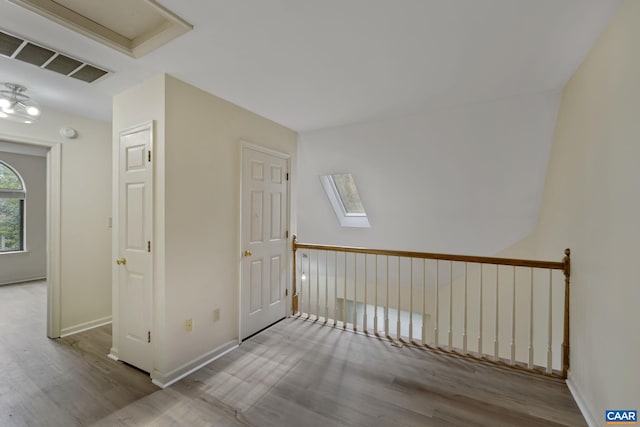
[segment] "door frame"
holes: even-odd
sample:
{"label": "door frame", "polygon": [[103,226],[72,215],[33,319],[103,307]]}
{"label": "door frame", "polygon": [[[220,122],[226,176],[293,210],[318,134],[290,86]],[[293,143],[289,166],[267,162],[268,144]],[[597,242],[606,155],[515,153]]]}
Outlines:
{"label": "door frame", "polygon": [[48,148],[46,159],[46,252],[47,298],[46,333],[49,338],[59,338],[61,334],[61,216],[61,169],[62,143],[1,133],[0,140],[18,144],[39,146]]}
{"label": "door frame", "polygon": [[[238,204],[239,208],[238,213],[239,220],[238,225],[238,251],[237,249],[238,262],[238,344],[242,344],[242,283],[243,279],[242,274],[242,264],[243,258],[242,253],[243,236],[242,232],[243,226],[242,220],[243,206],[242,202],[243,196],[243,181],[244,149],[248,148],[266,154],[286,160],[287,168],[286,173],[290,175],[286,183],[287,193],[287,211],[286,228],[289,233],[286,239],[287,243],[291,241],[291,194],[291,155],[287,153],[282,152],[251,143],[244,140],[240,140],[239,148],[240,152],[239,157],[239,173]],[[289,250],[285,250],[285,257],[286,273],[285,286],[288,291],[291,276],[291,255]],[[284,317],[289,313],[292,294],[288,292],[285,300]]]}

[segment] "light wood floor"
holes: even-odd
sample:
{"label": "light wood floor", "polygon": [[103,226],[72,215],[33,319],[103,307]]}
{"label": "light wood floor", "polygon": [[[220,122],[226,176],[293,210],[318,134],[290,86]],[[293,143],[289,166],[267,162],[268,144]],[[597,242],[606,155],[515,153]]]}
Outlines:
{"label": "light wood floor", "polygon": [[114,362],[106,357],[111,345],[111,334],[109,326],[57,340],[51,340],[46,337],[46,284],[42,282],[31,282],[23,284],[0,286],[0,426],[74,426],[89,425],[144,397],[156,392],[159,388],[150,383],[147,375],[123,364]]}
{"label": "light wood floor", "polygon": [[568,426],[587,426],[563,382],[523,374],[410,347],[397,348],[384,341],[297,319],[287,319],[244,343],[237,349],[167,389],[161,390],[152,385],[145,374],[106,357],[110,344],[110,327],[104,327],[58,340],[45,339],[44,310],[46,291],[43,283],[0,287],[0,426],[342,426]]}

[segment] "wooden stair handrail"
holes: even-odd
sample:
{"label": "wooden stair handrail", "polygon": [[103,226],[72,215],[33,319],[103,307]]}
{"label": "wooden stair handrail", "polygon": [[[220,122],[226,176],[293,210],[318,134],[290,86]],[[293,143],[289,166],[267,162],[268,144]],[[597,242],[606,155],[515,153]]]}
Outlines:
{"label": "wooden stair handrail", "polygon": [[565,270],[566,268],[565,262],[505,258],[463,255],[406,251],[375,249],[360,247],[355,247],[326,245],[303,243],[297,243],[296,236],[294,236],[293,243],[293,249],[294,253],[298,249],[305,249],[368,254],[377,255],[424,259],[444,260],[448,261],[503,265],[521,267],[526,267],[550,269]]}

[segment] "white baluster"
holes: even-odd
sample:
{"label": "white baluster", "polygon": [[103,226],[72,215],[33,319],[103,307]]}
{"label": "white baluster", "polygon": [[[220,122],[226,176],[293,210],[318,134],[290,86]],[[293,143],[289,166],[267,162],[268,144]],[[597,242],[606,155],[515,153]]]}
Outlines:
{"label": "white baluster", "polygon": [[530,270],[530,316],[529,344],[529,357],[528,368],[531,369],[533,368],[533,363],[534,351],[533,347],[534,331],[534,293],[533,289],[534,285],[534,272],[532,267]]}
{"label": "white baluster", "polygon": [[338,259],[337,256],[338,252],[334,252],[334,327],[337,326],[338,313],[337,300],[337,263]]}
{"label": "white baluster", "polygon": [[307,256],[308,271],[307,275],[308,287],[308,305],[307,318],[310,318],[311,314],[311,282],[311,251],[308,251]]}
{"label": "white baluster", "polygon": [[495,325],[494,348],[494,359],[497,360],[499,359],[499,300],[499,267],[500,266],[496,265],[496,305],[495,303],[496,308]]}
{"label": "white baluster", "polygon": [[434,331],[434,344],[436,348],[439,347],[439,288],[439,260],[436,260],[436,272],[435,295],[435,319],[434,326],[435,324]]}
{"label": "white baluster", "polygon": [[353,311],[353,331],[357,330],[357,255],[358,254],[354,253],[354,290]]}
{"label": "white baluster", "polygon": [[377,334],[378,332],[378,315],[377,317],[378,311],[378,256],[376,253],[375,258],[375,290],[374,303],[375,307],[374,316],[374,333]]}
{"label": "white baluster", "polygon": [[329,298],[328,289],[328,252],[326,251],[324,252],[325,258],[324,256],[325,262],[325,314],[324,319],[325,323],[327,323],[329,319],[328,298]]}
{"label": "white baluster", "polygon": [[319,282],[320,260],[320,251],[316,251],[316,314],[316,320],[319,320],[320,310],[320,293]]}
{"label": "white baluster", "polygon": [[464,264],[464,307],[463,342],[463,353],[467,355],[467,321],[468,299],[468,295],[467,272],[467,261]]}
{"label": "white baluster", "polygon": [[515,364],[515,360],[516,348],[515,344],[516,326],[516,268],[514,265],[513,270],[512,295],[512,308],[511,341],[510,345],[511,355],[511,365]]}
{"label": "white baluster", "polygon": [[302,315],[304,308],[303,304],[304,302],[303,298],[304,294],[304,282],[306,281],[306,277],[304,269],[304,252],[300,251],[300,272],[301,270],[300,280],[299,305],[299,314]]}
{"label": "white baluster", "polygon": [[390,296],[389,289],[389,256],[386,256],[386,289],[385,312],[385,336],[389,337],[390,336],[389,325],[389,300]]}
{"label": "white baluster", "polygon": [[478,345],[478,353],[483,356],[483,264],[480,264],[480,273],[479,306],[479,324]]}
{"label": "white baluster", "polygon": [[427,331],[426,326],[426,281],[427,283],[426,276],[427,272],[426,267],[426,260],[424,259],[422,260],[423,266],[423,287],[422,310],[422,345],[426,345],[426,335]]}
{"label": "white baluster", "polygon": [[399,256],[398,258],[398,282],[397,280],[398,288],[398,292],[397,319],[397,331],[396,339],[400,340],[401,338],[401,320],[400,316],[401,312],[401,287],[400,285],[401,275],[400,271],[401,267],[401,260]]}
{"label": "white baluster", "polygon": [[449,326],[448,333],[448,350],[452,352],[453,346],[453,334],[452,330],[453,312],[453,261],[450,261],[450,270],[449,275],[450,279],[449,294],[449,323],[448,328]]}
{"label": "white baluster", "polygon": [[549,298],[548,305],[549,309],[548,316],[548,339],[547,362],[547,373],[551,374],[553,370],[552,349],[552,310],[553,304],[552,281],[552,271],[553,270],[549,269]]}
{"label": "white baluster", "polygon": [[368,266],[367,259],[368,257],[366,253],[364,256],[365,263],[364,264],[364,287],[365,285],[364,292],[364,304],[363,325],[363,329],[366,334],[367,331],[367,321],[368,323],[367,316],[367,288],[368,284],[367,279],[367,264]]}
{"label": "white baluster", "polygon": [[413,258],[410,258],[410,296],[409,325],[409,342],[413,342]]}
{"label": "white baluster", "polygon": [[347,252],[344,252],[344,289],[343,310],[343,328],[345,328],[346,330],[347,324]]}

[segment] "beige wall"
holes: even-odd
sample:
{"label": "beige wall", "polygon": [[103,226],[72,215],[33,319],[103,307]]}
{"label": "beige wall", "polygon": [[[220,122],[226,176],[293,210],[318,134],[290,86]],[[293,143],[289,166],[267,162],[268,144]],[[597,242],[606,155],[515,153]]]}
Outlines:
{"label": "beige wall", "polygon": [[[108,123],[85,118],[50,109],[44,109],[39,122],[29,125],[4,121],[0,124],[0,138],[8,141],[50,145],[61,144],[61,293],[60,297],[61,315],[61,329],[63,334],[111,320],[111,231],[107,222],[111,214],[111,155],[110,151],[111,129]],[[78,131],[78,139],[68,140],[59,135],[60,126],[72,127]]]}
{"label": "beige wall", "polygon": [[[166,369],[170,370],[188,362],[213,349],[238,338],[239,257],[241,250],[239,246],[240,142],[244,141],[289,154],[295,159],[297,139],[295,132],[226,101],[168,76],[166,82],[166,151],[165,155],[166,181],[166,263],[167,337],[171,337],[171,344],[166,349]],[[189,334],[184,333],[184,321],[193,318],[194,330]],[[220,307],[220,321],[213,323],[213,311]]]}
{"label": "beige wall", "polygon": [[[245,141],[290,154],[294,171],[297,139],[295,132],[169,76],[161,75],[116,97],[114,101],[114,136],[122,129],[145,121],[156,120],[154,202],[155,241],[154,264],[154,367],[152,376],[157,383],[165,384],[227,346],[236,344],[238,339],[240,250],[239,241],[240,142]],[[193,332],[185,333],[186,319],[193,319]],[[213,323],[213,311],[220,307],[220,320]],[[114,137],[114,150],[118,149]]]}
{"label": "beige wall", "polygon": [[111,216],[111,186],[110,127],[107,123],[91,121],[86,119],[88,123],[73,125],[78,131],[79,135],[77,139],[64,142],[62,150],[62,204],[61,208],[62,250],[62,332],[71,331],[74,326],[100,319],[111,320],[111,229],[107,221]]}
{"label": "beige wall", "polygon": [[568,245],[572,250],[571,331],[571,353],[570,382],[592,425],[601,425],[605,409],[637,409],[640,401],[640,370],[636,359],[640,351],[638,303],[640,299],[640,245],[640,199],[637,192],[640,179],[640,119],[640,56],[637,48],[640,37],[640,1],[625,1],[618,13],[566,87],[562,97],[538,224],[534,237],[537,249],[533,254],[543,258],[558,259],[558,251]]}
{"label": "beige wall", "polygon": [[27,155],[3,152],[0,151],[0,160],[9,165],[17,171],[23,179],[27,193],[25,204],[25,246],[26,252],[0,254],[0,284],[12,283],[44,278],[46,274],[46,158],[39,156]]}

